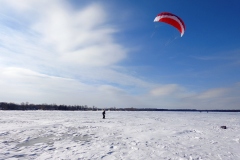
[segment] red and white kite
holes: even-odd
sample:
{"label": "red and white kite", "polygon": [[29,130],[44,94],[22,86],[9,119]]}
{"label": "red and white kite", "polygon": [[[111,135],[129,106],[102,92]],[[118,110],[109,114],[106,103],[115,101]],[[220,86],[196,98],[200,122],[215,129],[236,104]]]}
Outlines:
{"label": "red and white kite", "polygon": [[181,37],[182,37],[185,31],[185,25],[182,19],[175,15],[171,13],[167,12],[163,12],[159,14],[158,14],[154,20],[154,22],[163,22],[171,25],[177,29],[179,29],[177,30],[181,33]]}

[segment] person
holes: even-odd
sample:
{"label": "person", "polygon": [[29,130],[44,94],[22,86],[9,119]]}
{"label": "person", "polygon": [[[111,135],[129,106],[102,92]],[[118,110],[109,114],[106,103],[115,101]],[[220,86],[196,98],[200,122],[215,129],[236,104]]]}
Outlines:
{"label": "person", "polygon": [[102,113],[103,117],[104,120],[105,118],[105,108]]}

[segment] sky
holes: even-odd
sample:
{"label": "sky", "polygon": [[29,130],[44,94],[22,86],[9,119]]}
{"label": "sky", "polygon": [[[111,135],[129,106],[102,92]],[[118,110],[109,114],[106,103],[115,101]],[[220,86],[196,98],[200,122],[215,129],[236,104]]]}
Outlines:
{"label": "sky", "polygon": [[[131,1],[127,0],[50,0],[39,1],[35,0],[0,0],[0,102],[7,102],[18,103],[25,102],[37,104],[45,103],[50,104],[85,105],[103,108],[113,107],[122,108],[134,107],[139,108],[190,109],[240,109],[240,21],[238,21],[240,1],[236,0],[226,1],[222,0],[202,1],[191,0],[174,1],[154,0],[150,1],[144,0]],[[186,25],[186,30],[183,36],[173,27],[167,24],[159,22],[153,22],[154,18],[161,12],[170,12],[180,17]]]}

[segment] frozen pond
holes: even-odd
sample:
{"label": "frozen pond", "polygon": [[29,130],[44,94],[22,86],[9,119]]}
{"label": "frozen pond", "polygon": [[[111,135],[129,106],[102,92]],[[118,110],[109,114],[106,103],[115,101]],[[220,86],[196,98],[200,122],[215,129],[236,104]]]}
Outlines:
{"label": "frozen pond", "polygon": [[[240,155],[239,151],[240,145],[240,113],[227,113],[181,112],[106,112],[106,119],[102,119],[101,111],[74,111],[70,112],[62,111],[0,111],[0,159],[107,159],[111,160],[130,159],[144,160],[149,159],[212,159],[222,159],[226,160],[235,159],[240,159]],[[221,126],[227,126],[227,129],[222,129]]]}

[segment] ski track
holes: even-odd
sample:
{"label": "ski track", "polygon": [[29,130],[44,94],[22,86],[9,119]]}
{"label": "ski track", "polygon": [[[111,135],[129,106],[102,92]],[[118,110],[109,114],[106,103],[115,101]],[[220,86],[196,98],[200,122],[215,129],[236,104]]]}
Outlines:
{"label": "ski track", "polygon": [[[222,159],[227,160],[240,159],[240,155],[239,151],[240,145],[240,113],[217,113],[183,112],[120,112],[106,111],[106,119],[102,119],[101,111],[67,111],[0,111],[0,160],[29,159],[35,159],[39,160],[46,159],[89,159],[118,160],[123,159],[131,160],[162,159],[181,160]],[[220,129],[223,125],[227,126],[227,129]]]}

